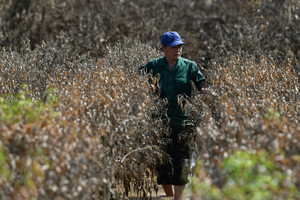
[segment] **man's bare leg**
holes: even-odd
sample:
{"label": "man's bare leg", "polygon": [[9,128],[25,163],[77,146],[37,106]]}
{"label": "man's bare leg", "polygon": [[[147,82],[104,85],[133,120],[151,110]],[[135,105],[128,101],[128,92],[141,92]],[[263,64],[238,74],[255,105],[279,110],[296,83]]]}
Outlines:
{"label": "man's bare leg", "polygon": [[173,188],[171,184],[166,184],[161,186],[163,187],[163,188],[166,194],[166,196],[171,197],[175,196],[174,195],[173,190]]}
{"label": "man's bare leg", "polygon": [[174,200],[182,200],[182,195],[185,185],[178,185],[174,187],[175,189],[175,195]]}

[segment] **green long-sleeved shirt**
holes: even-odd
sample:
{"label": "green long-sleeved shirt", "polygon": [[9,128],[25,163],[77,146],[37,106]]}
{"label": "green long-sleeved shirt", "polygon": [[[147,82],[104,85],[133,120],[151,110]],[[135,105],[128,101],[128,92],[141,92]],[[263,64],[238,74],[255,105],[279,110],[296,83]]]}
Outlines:
{"label": "green long-sleeved shirt", "polygon": [[161,57],[150,61],[145,65],[140,68],[145,69],[147,73],[152,72],[152,75],[159,77],[160,93],[160,98],[166,98],[168,101],[167,110],[167,114],[170,119],[170,128],[179,128],[186,125],[192,125],[192,121],[191,121],[178,103],[178,95],[182,95],[186,96],[191,97],[192,90],[192,86],[191,81],[193,81],[197,89],[200,91],[203,85],[205,78],[196,63],[184,58],[180,57],[174,67],[171,70],[165,57]]}

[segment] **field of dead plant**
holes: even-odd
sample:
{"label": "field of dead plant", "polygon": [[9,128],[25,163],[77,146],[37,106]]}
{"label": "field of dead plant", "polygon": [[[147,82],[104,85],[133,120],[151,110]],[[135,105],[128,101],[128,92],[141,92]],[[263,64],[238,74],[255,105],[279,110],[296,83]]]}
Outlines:
{"label": "field of dead plant", "polygon": [[160,36],[169,30],[177,31],[186,43],[183,49],[183,56],[198,63],[206,77],[205,94],[195,96],[185,107],[196,125],[196,147],[194,157],[197,161],[191,179],[191,199],[300,199],[300,90],[299,86],[300,70],[300,2],[296,0],[163,0],[159,1],[149,0],[65,0],[0,0],[0,199],[125,199],[131,193],[143,198],[154,197],[157,190],[155,168],[163,156],[160,137],[165,131],[161,118],[165,113],[164,106],[166,102],[156,97],[147,77],[138,73],[138,68],[149,60],[161,56],[160,45]]}

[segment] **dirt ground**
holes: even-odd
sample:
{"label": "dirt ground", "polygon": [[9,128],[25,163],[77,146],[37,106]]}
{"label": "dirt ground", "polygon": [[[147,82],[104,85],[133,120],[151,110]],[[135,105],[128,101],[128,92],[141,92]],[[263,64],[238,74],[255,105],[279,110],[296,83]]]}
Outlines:
{"label": "dirt ground", "polygon": [[[160,185],[159,188],[157,195],[155,193],[152,197],[152,200],[173,200],[173,197],[166,197],[162,187]],[[183,200],[190,200],[191,198],[191,194],[188,184],[184,191],[184,192],[183,196],[184,194]],[[133,195],[129,197],[129,200],[140,200],[140,198]],[[147,198],[150,199],[150,196]]]}

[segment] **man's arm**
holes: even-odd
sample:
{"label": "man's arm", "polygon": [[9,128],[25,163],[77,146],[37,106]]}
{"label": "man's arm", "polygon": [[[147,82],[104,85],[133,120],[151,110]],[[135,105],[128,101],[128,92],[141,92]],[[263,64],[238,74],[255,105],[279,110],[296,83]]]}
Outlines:
{"label": "man's arm", "polygon": [[191,72],[192,80],[194,83],[197,89],[200,94],[203,93],[203,88],[204,90],[203,85],[204,87],[205,77],[203,73],[202,73],[200,69],[197,65],[193,65],[192,68]]}
{"label": "man's arm", "polygon": [[139,73],[142,74],[146,74],[144,73],[148,74],[152,72],[153,70],[153,63],[152,62],[148,62],[148,63],[140,67],[139,68]]}

